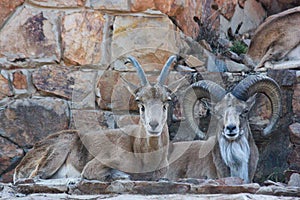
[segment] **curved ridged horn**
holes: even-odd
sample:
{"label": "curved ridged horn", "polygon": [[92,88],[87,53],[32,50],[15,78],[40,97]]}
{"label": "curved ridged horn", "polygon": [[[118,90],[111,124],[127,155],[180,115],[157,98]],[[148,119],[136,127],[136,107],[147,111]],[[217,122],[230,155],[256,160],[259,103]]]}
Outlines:
{"label": "curved ridged horn", "polygon": [[243,80],[233,89],[232,94],[239,99],[245,101],[250,97],[256,93],[261,93],[267,96],[268,99],[270,100],[272,109],[272,113],[269,124],[267,126],[263,131],[263,135],[266,136],[270,134],[273,130],[280,117],[280,115],[282,110],[281,93],[280,88],[276,82],[272,79],[269,77],[262,75],[252,75],[250,76],[249,76]]}
{"label": "curved ridged horn", "polygon": [[141,85],[144,86],[149,84],[149,83],[146,76],[144,71],[141,66],[138,62],[133,56],[130,56],[127,58],[129,63],[130,61],[136,69],[137,70],[137,74],[141,82]]}
{"label": "curved ridged horn", "polygon": [[158,78],[158,84],[163,85],[165,84],[166,79],[168,75],[168,71],[172,63],[177,60],[177,56],[175,55],[173,55],[169,57],[162,70]]}
{"label": "curved ridged horn", "polygon": [[188,124],[195,134],[201,138],[201,139],[205,139],[205,133],[204,133],[199,129],[198,125],[195,121],[194,110],[195,105],[197,101],[203,98],[207,98],[211,100],[213,102],[217,102],[219,101],[225,96],[226,92],[222,87],[215,83],[211,81],[207,80],[202,80],[200,81],[195,83],[191,85],[186,89],[183,101],[183,107],[185,116],[188,123]]}

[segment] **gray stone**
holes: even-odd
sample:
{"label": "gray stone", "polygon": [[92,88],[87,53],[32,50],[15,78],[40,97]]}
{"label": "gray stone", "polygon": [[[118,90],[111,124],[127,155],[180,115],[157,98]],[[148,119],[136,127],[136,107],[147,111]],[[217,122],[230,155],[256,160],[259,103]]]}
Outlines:
{"label": "gray stone", "polygon": [[296,173],[293,173],[290,177],[290,179],[288,183],[288,186],[296,187],[300,187],[300,174]]}
{"label": "gray stone", "polygon": [[243,64],[242,64],[229,60],[225,59],[227,60],[225,60],[226,66],[229,72],[241,72],[250,71],[250,69]]}

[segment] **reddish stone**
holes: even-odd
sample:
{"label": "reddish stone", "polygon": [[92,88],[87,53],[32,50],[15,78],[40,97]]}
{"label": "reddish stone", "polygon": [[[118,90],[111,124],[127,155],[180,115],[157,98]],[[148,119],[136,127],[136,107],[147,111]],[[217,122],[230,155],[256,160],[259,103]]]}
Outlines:
{"label": "reddish stone", "polygon": [[219,11],[226,19],[230,20],[234,14],[236,5],[237,5],[237,0],[215,0],[215,2]]}
{"label": "reddish stone", "polygon": [[0,99],[1,99],[7,96],[11,96],[13,95],[10,85],[9,81],[2,75],[0,73]]}
{"label": "reddish stone", "polygon": [[28,86],[26,74],[25,76],[22,72],[23,71],[17,71],[13,73],[13,84],[16,89],[27,89]]}
{"label": "reddish stone", "polygon": [[23,4],[25,0],[1,0],[0,3],[0,28],[2,24],[12,12],[14,12],[16,8],[17,7],[22,4]]}
{"label": "reddish stone", "polygon": [[105,22],[104,16],[99,12],[77,12],[64,16],[63,21],[62,36],[62,40],[64,51],[64,60],[71,64],[80,65],[94,64],[98,64],[101,60],[104,53],[102,49],[103,31],[104,26]]}
{"label": "reddish stone", "polygon": [[132,0],[131,3],[131,11],[136,12],[140,12],[144,11],[148,9],[154,9],[155,7],[154,0],[146,0],[148,1],[142,0]]}

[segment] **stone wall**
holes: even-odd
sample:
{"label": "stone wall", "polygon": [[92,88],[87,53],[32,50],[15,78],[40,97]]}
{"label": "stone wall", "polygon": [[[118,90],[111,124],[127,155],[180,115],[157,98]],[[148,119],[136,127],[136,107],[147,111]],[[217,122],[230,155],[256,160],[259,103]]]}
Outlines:
{"label": "stone wall", "polygon": [[[137,84],[138,80],[132,66],[123,64],[127,55],[132,55],[137,58],[153,82],[167,59],[171,54],[179,54],[182,59],[179,63],[188,66],[188,70],[181,70],[175,66],[171,71],[168,82],[171,83],[186,74],[190,77],[189,83],[201,79],[213,80],[229,88],[243,78],[248,68],[232,61],[218,58],[194,41],[201,29],[194,19],[207,19],[214,13],[214,9],[219,9],[216,26],[220,26],[220,31],[235,27],[241,22],[234,19],[249,21],[251,6],[257,6],[261,13],[251,24],[243,27],[243,31],[254,29],[262,22],[267,14],[262,5],[253,0],[241,1],[237,4],[224,1],[181,0],[177,1],[158,1],[122,0],[118,1],[74,0],[65,1],[59,0],[46,1],[38,0],[5,0],[0,3],[0,160],[0,169],[1,181],[8,182],[12,180],[13,169],[35,142],[56,131],[74,128],[114,128],[131,123],[137,123],[138,118],[134,102],[121,81],[121,76]],[[300,122],[299,93],[300,83],[298,74],[288,72],[270,72],[282,86],[284,97],[284,112],[279,128],[270,140],[257,138],[262,156],[257,179],[265,178],[277,169],[279,174],[290,166],[299,171],[300,165],[297,152],[298,145],[293,146],[296,160],[292,153],[287,163],[288,146],[290,146],[288,126],[294,122]],[[175,109],[169,121],[173,137],[192,140],[192,136],[176,134],[178,120],[182,120],[180,105],[175,103]],[[268,104],[262,99],[256,111],[263,118],[268,115]],[[177,95],[180,98],[182,88]],[[200,78],[194,79],[196,73]],[[293,132],[294,128],[289,128]]]}

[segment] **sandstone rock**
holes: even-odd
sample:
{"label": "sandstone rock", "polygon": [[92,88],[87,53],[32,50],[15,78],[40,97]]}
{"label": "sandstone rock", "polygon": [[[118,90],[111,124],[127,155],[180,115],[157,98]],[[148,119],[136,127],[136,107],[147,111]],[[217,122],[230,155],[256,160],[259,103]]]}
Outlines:
{"label": "sandstone rock", "polygon": [[250,184],[238,185],[231,186],[219,185],[206,185],[194,186],[192,187],[192,191],[197,194],[216,194],[220,193],[225,194],[230,194],[247,193],[254,194],[258,191],[260,187],[258,184],[254,183]]}
{"label": "sandstone rock", "polygon": [[237,5],[237,1],[227,0],[219,0],[215,1],[215,2],[217,6],[215,10],[218,10],[219,8],[219,12],[227,19],[230,20],[234,14],[236,5]]}
{"label": "sandstone rock", "polygon": [[154,0],[142,1],[144,0],[131,0],[131,11],[136,12],[140,12],[144,11],[148,9],[155,9],[155,4]]}
{"label": "sandstone rock", "polygon": [[243,64],[238,63],[230,60],[225,60],[226,66],[229,72],[243,72],[251,70]]}
{"label": "sandstone rock", "polygon": [[[40,10],[32,7],[24,6],[16,12],[14,16],[5,24],[0,33],[0,58],[2,58],[4,66],[27,66],[30,62],[30,66],[34,66],[38,62],[44,62],[53,63],[60,60],[60,52],[58,30],[59,30],[58,23],[58,16],[57,12],[48,10]],[[16,42],[16,38],[18,38],[18,42]]]}
{"label": "sandstone rock", "polygon": [[103,14],[95,11],[96,12],[80,12],[72,13],[67,15],[63,17],[62,37],[62,41],[64,52],[64,60],[72,64],[81,65],[93,65],[98,64],[102,61],[102,57],[106,55],[102,48],[104,29],[105,20]]}
{"label": "sandstone rock", "polygon": [[64,193],[68,192],[68,188],[66,184],[56,185],[52,185],[40,184],[36,183],[34,184],[19,184],[17,188],[17,192],[25,194],[42,193]]}
{"label": "sandstone rock", "polygon": [[110,183],[106,182],[94,181],[93,181],[86,180],[82,181],[78,184],[77,184],[76,188],[78,189],[77,193],[82,194],[103,194],[107,193],[106,190]]}
{"label": "sandstone rock", "polygon": [[295,124],[291,124],[289,127],[290,133],[290,139],[291,143],[296,145],[300,145],[300,123],[293,123]]}
{"label": "sandstone rock", "polygon": [[273,186],[269,186],[267,187],[261,187],[257,192],[257,194],[269,195],[280,196],[290,196],[294,198],[300,196],[300,188],[296,187],[283,187]]}
{"label": "sandstone rock", "polygon": [[33,73],[32,76],[34,86],[40,91],[47,93],[53,94],[68,99],[72,99],[73,86],[75,85],[75,80],[73,76],[74,72],[75,71],[71,68],[65,67],[43,66]]}
{"label": "sandstone rock", "polygon": [[300,115],[300,100],[299,102],[300,98],[300,84],[298,84],[294,86],[294,91],[292,103],[293,108],[293,112],[299,119]]}
{"label": "sandstone rock", "polygon": [[27,89],[28,88],[27,77],[22,71],[15,71],[14,73],[13,71],[12,77],[13,75],[13,79],[12,82],[15,89],[19,89],[19,90],[23,89]]}
{"label": "sandstone rock", "polygon": [[183,183],[163,182],[152,182],[140,181],[136,181],[134,186],[131,192],[131,193],[135,194],[134,193],[147,195],[154,194],[171,194],[175,193],[180,194],[186,194],[191,188],[192,187],[188,184]]}
{"label": "sandstone rock", "polygon": [[90,0],[90,6],[94,9],[106,10],[123,11],[130,11],[130,1],[126,0],[106,0],[102,1],[94,0]]}
{"label": "sandstone rock", "polygon": [[110,127],[108,124],[109,119],[108,118],[105,112],[98,110],[72,110],[72,115],[74,122],[74,128],[82,133],[89,131],[93,132],[96,131],[105,129],[110,128],[116,128],[114,127]]}
{"label": "sandstone rock", "polygon": [[3,23],[11,13],[13,13],[18,6],[24,3],[25,0],[4,0],[0,2],[0,8],[1,6],[0,15],[0,27],[1,27]]}
{"label": "sandstone rock", "polygon": [[293,173],[290,178],[289,183],[288,181],[288,186],[296,187],[300,187],[300,174],[297,173]]}
{"label": "sandstone rock", "polygon": [[69,118],[69,114],[68,107],[67,103],[63,100],[52,98],[45,98],[41,99],[23,99],[17,100],[11,103],[0,112],[0,128],[3,132],[2,135],[17,144],[21,147],[30,147],[36,142],[50,134],[58,131],[63,130],[68,128]]}
{"label": "sandstone rock", "polygon": [[84,6],[86,0],[71,0],[67,1],[61,0],[29,0],[29,2],[39,6],[52,7],[79,7]]}
{"label": "sandstone rock", "polygon": [[2,133],[0,133],[0,175],[1,173],[0,180],[1,182],[5,182],[7,183],[12,181],[13,168],[15,167],[17,163],[23,156],[23,150],[8,140],[2,137],[1,138]]}
{"label": "sandstone rock", "polygon": [[92,71],[76,71],[72,68],[61,66],[43,66],[36,71],[32,74],[33,83],[38,90],[46,93],[59,96],[67,99],[72,101],[72,108],[95,108],[94,81],[95,81],[96,73]]}
{"label": "sandstone rock", "polygon": [[[177,54],[179,50],[177,46],[176,47],[175,28],[173,24],[167,16],[163,15],[155,15],[153,16],[116,16],[113,27],[113,32],[111,48],[111,62],[114,68],[116,64],[114,62],[120,59],[124,62],[121,58],[127,57],[129,54],[135,57],[143,67],[144,71],[156,71],[160,70],[162,66],[167,60],[169,56],[173,54]],[[134,69],[124,66],[126,71],[130,70],[131,71]],[[162,37],[165,40],[161,40]]]}
{"label": "sandstone rock", "polygon": [[6,77],[1,74],[0,75],[0,100],[1,100],[6,97],[14,95],[13,94],[11,85],[9,81]]}

